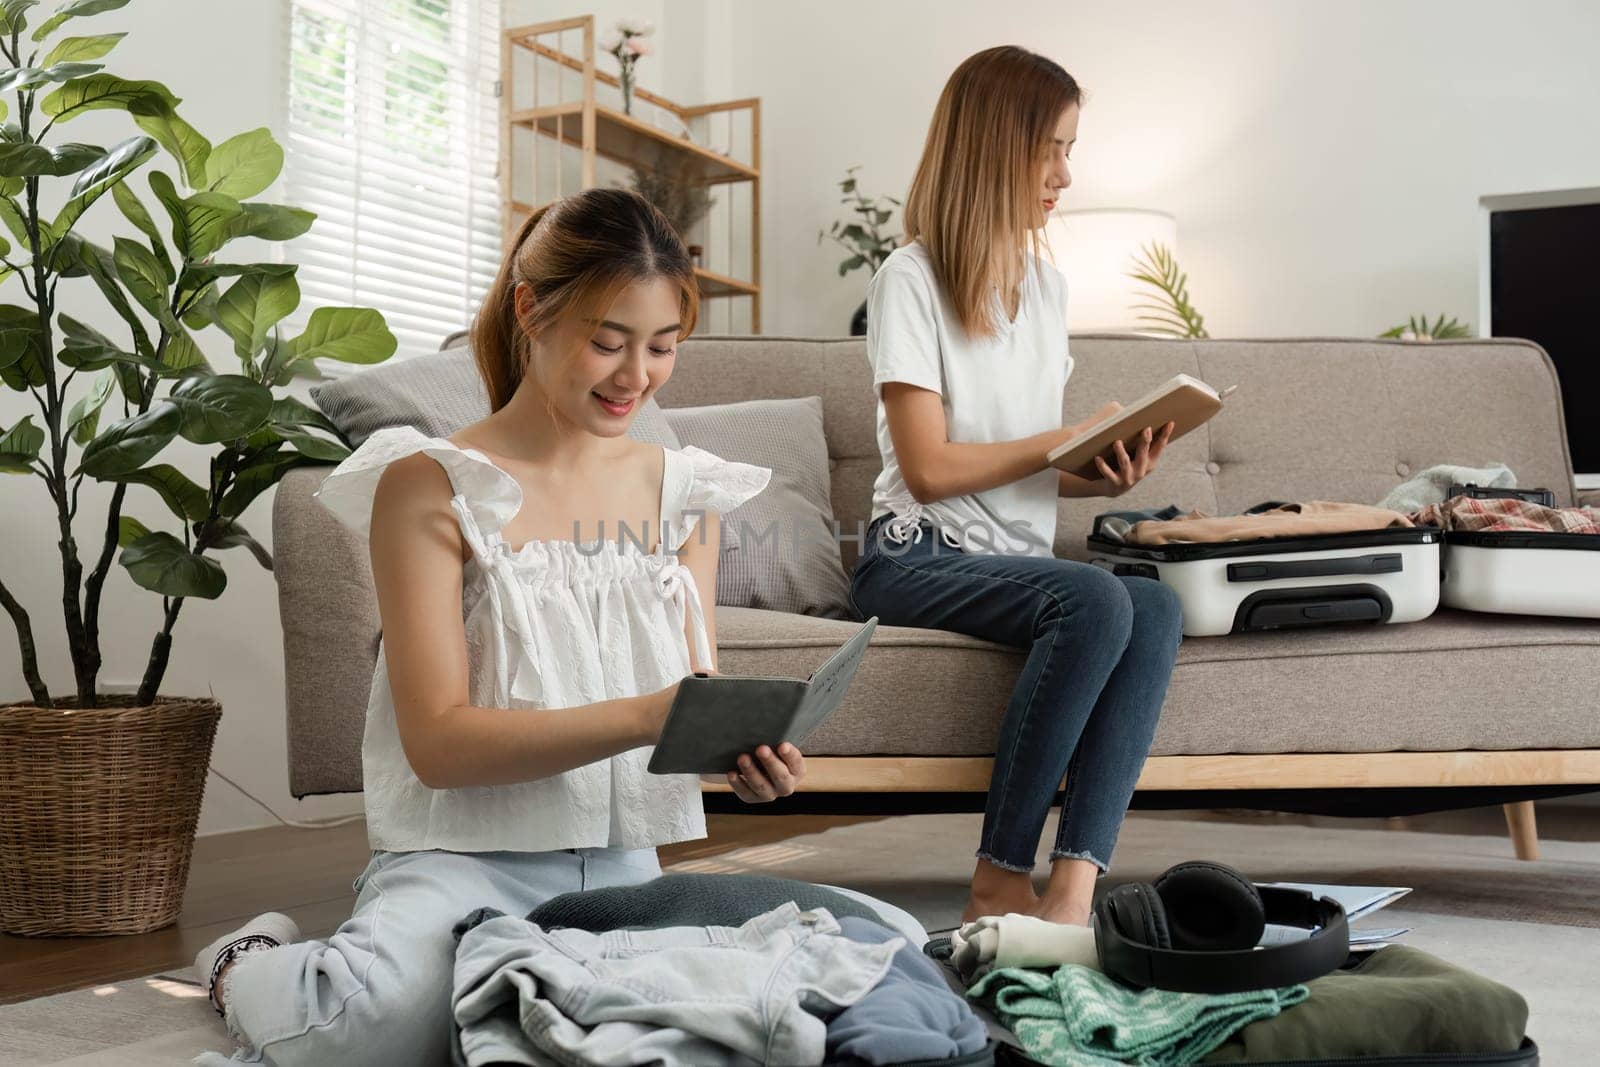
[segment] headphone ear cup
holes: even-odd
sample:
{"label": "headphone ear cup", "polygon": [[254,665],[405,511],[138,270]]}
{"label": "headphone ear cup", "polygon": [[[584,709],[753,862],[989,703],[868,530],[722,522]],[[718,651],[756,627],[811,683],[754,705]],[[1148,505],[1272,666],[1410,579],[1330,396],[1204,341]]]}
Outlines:
{"label": "headphone ear cup", "polygon": [[1232,951],[1249,949],[1258,944],[1265,929],[1265,907],[1259,892],[1251,881],[1236,869],[1217,863],[1194,861],[1173,866],[1153,884],[1162,904],[1169,938],[1173,948],[1195,951]]}
{"label": "headphone ear cup", "polygon": [[1151,885],[1144,883],[1129,883],[1112,889],[1104,899],[1100,912],[1123,937],[1137,944],[1158,949],[1167,949],[1172,947],[1162,899]]}

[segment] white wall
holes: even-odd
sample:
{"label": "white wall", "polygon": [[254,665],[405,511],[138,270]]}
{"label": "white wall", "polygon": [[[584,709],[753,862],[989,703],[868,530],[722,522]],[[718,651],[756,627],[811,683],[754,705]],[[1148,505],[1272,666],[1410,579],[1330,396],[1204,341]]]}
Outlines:
{"label": "white wall", "polygon": [[[214,692],[224,707],[213,764],[290,818],[310,818],[359,810],[359,798],[333,798],[297,803],[287,793],[281,630],[273,577],[238,549],[221,554],[230,585],[219,601],[188,600],[178,622],[163,693],[195,695]],[[180,114],[216,143],[244,130],[266,125],[282,143],[285,111],[285,24],[282,3],[162,0],[77,23],[77,33],[130,32],[105,61],[108,69],[125,77],[161,80],[182,100]],[[74,689],[60,608],[60,568],[53,506],[38,478],[0,475],[0,576],[30,610],[35,633],[44,650],[42,669],[54,692],[68,696]],[[120,565],[113,564],[102,606],[103,683],[135,683],[140,679],[160,617],[160,597],[133,586]],[[269,823],[271,818],[213,775],[209,780],[199,829],[207,833]],[[89,282],[63,281],[57,300],[62,311],[90,322],[116,339],[127,332]],[[87,569],[99,551],[108,492],[86,479],[75,531]],[[136,131],[124,114],[94,111],[62,128],[63,138],[108,145]],[[11,622],[0,617],[0,699],[26,698]],[[108,245],[113,234],[134,234],[107,196],[79,224],[88,238]],[[176,532],[176,522],[150,490],[132,486],[124,513]],[[202,450],[179,441],[162,456],[202,483],[206,466]],[[0,388],[0,425],[8,426],[36,409],[31,397]],[[260,497],[243,517],[244,524],[270,548],[271,494]],[[231,345],[200,338],[218,370],[232,365]],[[225,258],[271,258],[271,247],[238,243],[225,251]],[[27,303],[15,277],[0,285],[0,303]],[[141,174],[133,184],[158,220],[165,221]],[[112,399],[102,426],[120,415],[120,400]],[[174,170],[160,155],[154,165]]]}
{"label": "white wall", "polygon": [[909,182],[938,92],[960,59],[984,47],[1012,42],[1055,57],[1089,89],[1066,207],[1140,206],[1174,213],[1193,298],[1215,336],[1374,334],[1411,314],[1445,312],[1477,325],[1478,196],[1599,184],[1600,4],[1541,0],[1511,7],[1486,0],[1187,0],[995,3],[815,0],[805,4],[766,2],[735,5],[731,91],[763,100],[765,333],[806,335],[842,333],[868,279],[863,271],[839,280],[837,249],[816,244],[816,231],[837,215],[835,180],[856,163],[865,189],[901,196]]}

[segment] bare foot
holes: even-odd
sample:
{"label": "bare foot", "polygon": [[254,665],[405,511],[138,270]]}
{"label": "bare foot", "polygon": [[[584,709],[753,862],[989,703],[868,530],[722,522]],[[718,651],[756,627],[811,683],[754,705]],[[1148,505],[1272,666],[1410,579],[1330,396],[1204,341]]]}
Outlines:
{"label": "bare foot", "polygon": [[997,916],[1012,913],[1029,914],[1042,903],[1030,887],[1019,892],[985,893],[981,895],[975,890],[970,894],[960,921],[964,924],[985,916]]}
{"label": "bare foot", "polygon": [[983,916],[1002,915],[1013,912],[1026,913],[1039,904],[1030,873],[1000,868],[985,860],[980,860],[975,868],[968,900],[962,914],[963,924]]}
{"label": "bare foot", "polygon": [[1037,905],[1026,913],[1049,922],[1067,925],[1088,926],[1090,918],[1090,910],[1087,906],[1073,902],[1056,902],[1047,896],[1038,900]]}

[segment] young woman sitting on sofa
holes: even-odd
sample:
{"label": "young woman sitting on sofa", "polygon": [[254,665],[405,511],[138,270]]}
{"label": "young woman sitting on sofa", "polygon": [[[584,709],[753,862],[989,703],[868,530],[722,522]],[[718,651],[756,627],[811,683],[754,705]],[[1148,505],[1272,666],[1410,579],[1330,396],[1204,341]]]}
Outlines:
{"label": "young woman sitting on sofa", "polygon": [[[1048,467],[1045,454],[1077,431],[1062,425],[1062,398],[1072,367],[1066,330],[1066,283],[1039,255],[1039,233],[1069,180],[1068,157],[1077,135],[1082,92],[1058,63],[1020,48],[1003,46],[978,53],[958,66],[939,99],[904,208],[906,243],[884,262],[869,288],[868,350],[878,394],[877,437],[882,457],[866,544],[851,581],[854,608],[890,624],[954,631],[1028,650],[1002,722],[965,919],[1017,911],[1064,923],[1087,923],[1096,875],[1105,869],[1152,739],[1181,636],[1180,603],[1162,584],[1052,557],[1057,497],[1118,496],[1147,475],[1161,455],[1173,427],[1148,428],[1139,447],[1097,460],[1099,479],[1084,479]],[[1030,875],[1046,817],[1064,773],[1066,784],[1047,888],[1037,896]]]}
{"label": "young woman sitting on sofa", "polygon": [[[373,857],[359,879],[354,914],[326,940],[302,941],[286,916],[264,915],[202,950],[195,967],[251,1061],[285,1065],[447,1063],[455,922],[479,906],[519,915],[565,891],[641,883],[660,875],[655,846],[705,836],[698,778],[649,775],[646,765],[682,676],[715,667],[714,595],[721,512],[760,492],[771,472],[692,449],[666,450],[624,436],[633,418],[672,373],[677,342],[693,329],[698,298],[690,260],[668,221],[642,198],[621,190],[590,190],[539,211],[521,228],[473,327],[474,352],[491,401],[489,418],[441,440],[404,427],[378,431],[327,477],[317,496],[369,541],[382,633],[363,746],[366,815]],[[728,780],[739,798],[755,804],[791,793],[806,772],[801,752],[785,744],[744,755]]]}

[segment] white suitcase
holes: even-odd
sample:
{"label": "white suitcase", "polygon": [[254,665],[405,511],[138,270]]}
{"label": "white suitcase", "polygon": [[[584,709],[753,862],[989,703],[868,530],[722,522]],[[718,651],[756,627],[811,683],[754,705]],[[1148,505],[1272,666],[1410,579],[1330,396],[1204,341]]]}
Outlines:
{"label": "white suitcase", "polygon": [[1451,532],[1446,534],[1441,600],[1448,607],[1480,612],[1600,618],[1600,535],[1518,531],[1496,532]]}
{"label": "white suitcase", "polygon": [[1125,544],[1102,535],[1100,517],[1088,541],[1091,562],[1117,574],[1153,577],[1174,588],[1182,603],[1185,636],[1193,637],[1343,623],[1405,623],[1432,615],[1440,600],[1440,530],[1433,527],[1394,528],[1364,532],[1211,543],[1186,543],[1151,546]]}

